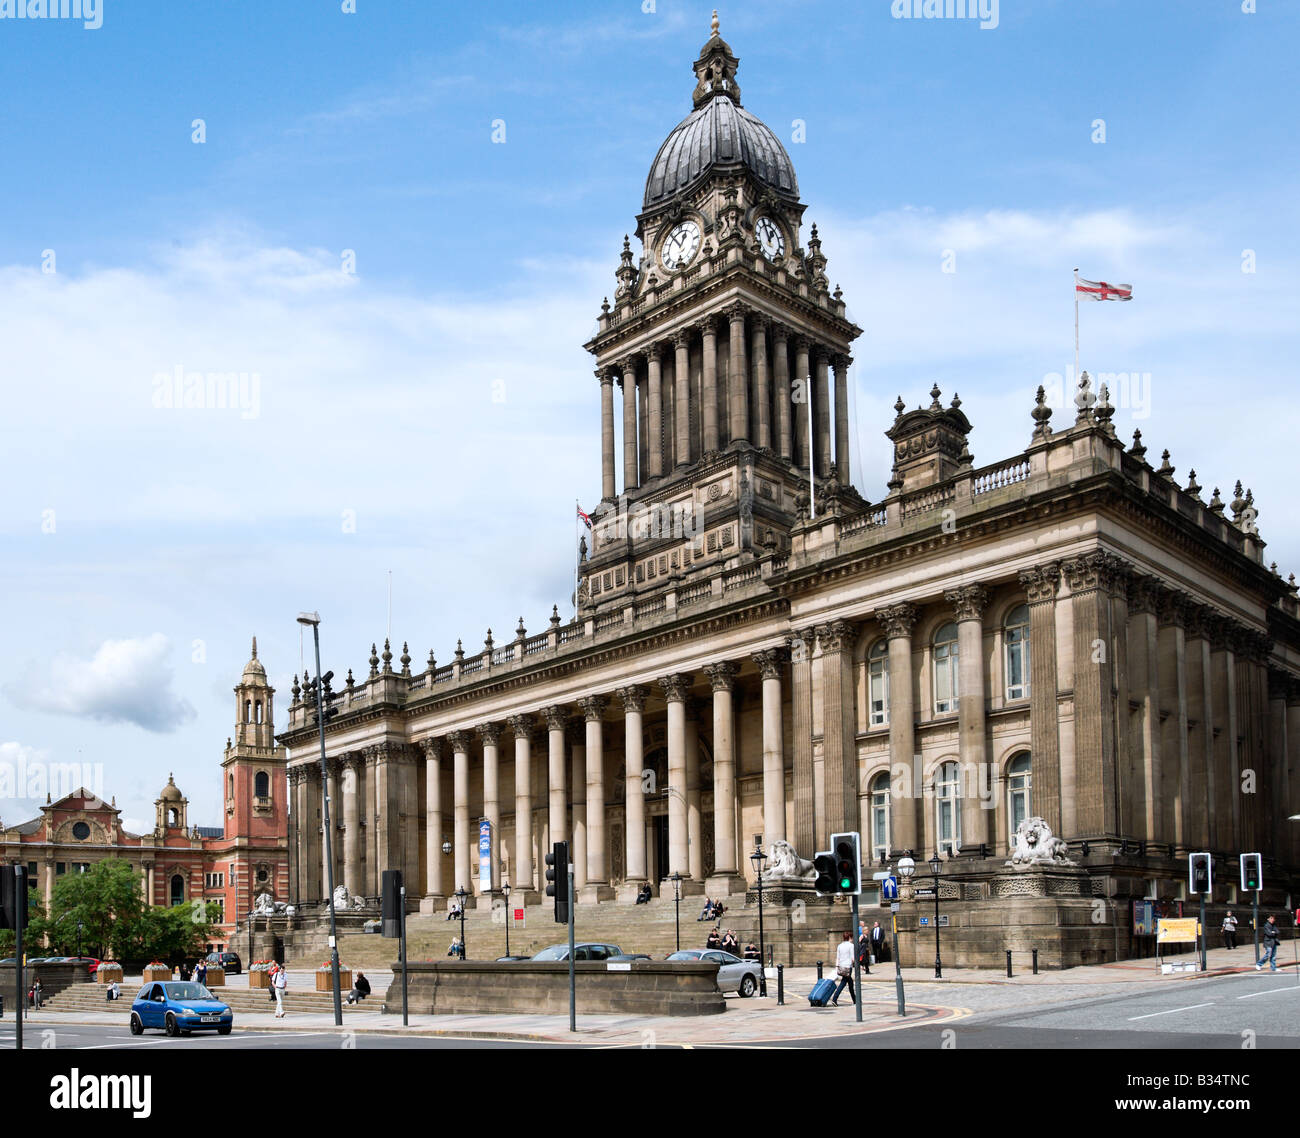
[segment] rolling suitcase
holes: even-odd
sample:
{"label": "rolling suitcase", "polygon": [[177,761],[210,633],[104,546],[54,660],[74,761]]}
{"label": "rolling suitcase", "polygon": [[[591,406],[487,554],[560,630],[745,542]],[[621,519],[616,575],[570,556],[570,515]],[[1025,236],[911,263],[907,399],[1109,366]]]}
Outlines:
{"label": "rolling suitcase", "polygon": [[811,1005],[815,1007],[825,1007],[833,995],[836,985],[834,980],[828,978],[818,981],[808,998]]}

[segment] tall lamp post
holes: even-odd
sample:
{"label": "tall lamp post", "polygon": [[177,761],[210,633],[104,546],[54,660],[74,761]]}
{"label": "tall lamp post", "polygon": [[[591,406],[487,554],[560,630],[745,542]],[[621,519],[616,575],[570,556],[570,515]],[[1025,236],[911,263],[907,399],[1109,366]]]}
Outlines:
{"label": "tall lamp post", "polygon": [[682,878],[679,872],[674,872],[670,877],[674,886],[675,920],[676,952],[680,952],[680,902],[681,898],[680,889],[680,883]]}
{"label": "tall lamp post", "polygon": [[[335,1026],[342,1026],[340,975],[334,893],[333,866],[325,734],[325,723],[319,647],[319,628],[320,618],[317,612],[299,613],[297,623],[312,627],[314,644],[316,670],[315,683],[319,733],[322,788],[322,812],[325,840],[325,855],[330,926],[331,967]],[[251,919],[250,915],[250,946],[251,942]]]}
{"label": "tall lamp post", "polygon": [[509,933],[511,921],[511,915],[509,898],[511,890],[508,881],[503,881],[502,891],[505,903],[505,908],[506,956],[510,956],[509,941]]}
{"label": "tall lamp post", "polygon": [[454,894],[458,901],[460,920],[460,942],[461,946],[460,957],[462,961],[466,959],[465,922],[465,905],[469,895],[462,884]]}
{"label": "tall lamp post", "polygon": [[757,884],[758,898],[760,971],[759,990],[760,997],[766,997],[768,993],[766,987],[766,961],[764,941],[762,875],[767,858],[762,849],[761,842],[761,835],[755,835],[755,850],[750,856],[750,860],[754,864]]}
{"label": "tall lamp post", "polygon": [[934,881],[935,901],[935,940],[936,944],[935,969],[935,979],[941,978],[942,972],[940,949],[939,916],[939,875],[942,863],[937,850],[928,861]]}

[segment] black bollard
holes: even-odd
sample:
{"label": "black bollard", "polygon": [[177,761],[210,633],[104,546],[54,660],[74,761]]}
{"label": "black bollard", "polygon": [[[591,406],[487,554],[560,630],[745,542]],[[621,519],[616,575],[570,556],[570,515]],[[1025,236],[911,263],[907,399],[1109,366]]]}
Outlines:
{"label": "black bollard", "polygon": [[1038,975],[1038,950],[1035,948],[1032,952],[1032,970],[1034,975]]}
{"label": "black bollard", "polygon": [[784,970],[784,964],[777,964],[778,1005],[784,1005],[783,968]]}
{"label": "black bollard", "polygon": [[1008,978],[1012,977],[1012,950],[1006,950],[1006,974]]}
{"label": "black bollard", "polygon": [[823,962],[819,960],[816,965],[817,969],[817,978],[819,981],[823,979]]}

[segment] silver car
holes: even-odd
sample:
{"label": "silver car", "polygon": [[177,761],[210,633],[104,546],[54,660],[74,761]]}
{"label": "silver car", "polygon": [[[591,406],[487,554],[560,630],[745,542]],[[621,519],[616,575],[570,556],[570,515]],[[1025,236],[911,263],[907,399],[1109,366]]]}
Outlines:
{"label": "silver car", "polygon": [[752,997],[758,989],[761,976],[761,962],[743,960],[725,951],[717,949],[684,950],[668,955],[668,961],[691,961],[718,964],[717,985],[723,991],[736,990],[741,997]]}

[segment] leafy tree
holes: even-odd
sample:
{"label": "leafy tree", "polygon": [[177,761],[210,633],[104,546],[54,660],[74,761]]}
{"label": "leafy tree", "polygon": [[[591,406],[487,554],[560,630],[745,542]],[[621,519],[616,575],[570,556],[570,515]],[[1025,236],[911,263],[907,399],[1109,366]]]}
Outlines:
{"label": "leafy tree", "polygon": [[46,927],[51,955],[74,955],[79,945],[82,953],[102,958],[118,950],[119,942],[142,920],[142,915],[148,908],[142,896],[142,875],[121,859],[111,858],[94,863],[87,872],[61,875],[53,886],[51,912]]}
{"label": "leafy tree", "polygon": [[[38,890],[28,889],[28,913],[23,932],[24,954],[28,957],[42,955],[43,936],[46,924],[44,908]],[[3,928],[0,932],[0,959],[15,955],[16,941],[15,930]]]}

